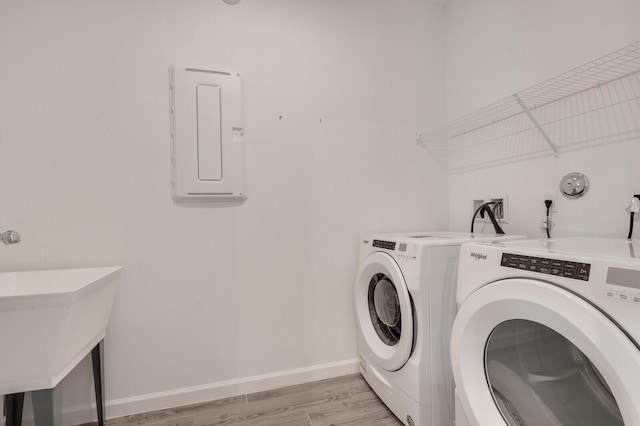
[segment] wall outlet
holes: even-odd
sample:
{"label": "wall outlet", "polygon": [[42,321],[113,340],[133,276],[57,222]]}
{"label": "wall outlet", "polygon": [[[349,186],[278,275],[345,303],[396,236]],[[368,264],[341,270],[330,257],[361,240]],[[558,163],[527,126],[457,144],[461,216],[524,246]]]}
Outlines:
{"label": "wall outlet", "polygon": [[[494,197],[482,197],[484,198],[477,197],[472,200],[472,210],[471,214],[473,215],[478,208],[483,204],[489,202],[498,202],[502,201],[501,205],[496,206],[492,206],[492,211],[494,212],[495,216],[499,223],[508,223],[508,199],[506,194],[504,195],[498,195]],[[478,214],[475,219],[475,223],[490,223],[490,220],[486,214],[484,219]]]}

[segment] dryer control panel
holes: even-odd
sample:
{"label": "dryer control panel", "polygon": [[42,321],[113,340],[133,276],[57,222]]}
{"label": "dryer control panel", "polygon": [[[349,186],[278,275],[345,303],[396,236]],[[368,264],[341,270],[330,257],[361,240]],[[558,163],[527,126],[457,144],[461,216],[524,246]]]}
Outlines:
{"label": "dryer control panel", "polygon": [[640,304],[640,270],[615,267],[608,267],[607,271],[606,280],[607,288],[605,288],[605,296],[613,299]]}
{"label": "dryer control panel", "polygon": [[506,253],[502,253],[501,266],[519,269],[551,275],[580,280],[584,281],[588,281],[592,264],[556,259],[544,258],[540,257]]}

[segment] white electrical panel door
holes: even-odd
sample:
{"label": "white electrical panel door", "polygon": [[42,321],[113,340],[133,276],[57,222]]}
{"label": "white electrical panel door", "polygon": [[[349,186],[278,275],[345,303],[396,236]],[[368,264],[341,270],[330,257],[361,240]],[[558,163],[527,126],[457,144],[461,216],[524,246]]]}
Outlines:
{"label": "white electrical panel door", "polygon": [[173,198],[177,201],[241,201],[247,198],[244,174],[244,148],[243,129],[241,117],[241,82],[239,73],[194,68],[176,67],[171,70],[171,152],[172,190]]}

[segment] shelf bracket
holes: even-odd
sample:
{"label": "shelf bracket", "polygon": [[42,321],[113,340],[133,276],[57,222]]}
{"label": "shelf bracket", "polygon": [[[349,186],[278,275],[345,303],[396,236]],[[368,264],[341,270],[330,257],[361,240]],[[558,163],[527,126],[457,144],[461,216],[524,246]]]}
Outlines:
{"label": "shelf bracket", "polygon": [[531,112],[517,94],[514,94],[513,96],[524,112],[527,115],[534,125],[544,138],[551,148],[557,157],[558,152],[557,148],[551,139],[536,119]]}

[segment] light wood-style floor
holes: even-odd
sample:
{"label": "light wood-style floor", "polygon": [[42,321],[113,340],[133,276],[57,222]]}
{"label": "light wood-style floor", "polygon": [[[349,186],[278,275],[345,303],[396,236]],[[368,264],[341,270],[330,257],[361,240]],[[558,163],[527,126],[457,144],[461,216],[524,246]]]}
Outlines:
{"label": "light wood-style floor", "polygon": [[[151,426],[212,426],[217,425],[252,426],[323,426],[337,425],[402,426],[401,422],[390,412],[369,387],[360,374],[355,374],[336,378],[261,392],[227,398],[210,402],[108,420],[106,425],[113,426],[146,425]],[[81,426],[90,426],[96,423],[89,423]]]}

